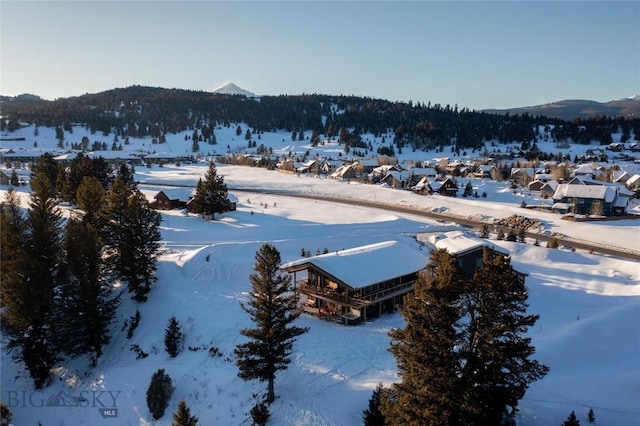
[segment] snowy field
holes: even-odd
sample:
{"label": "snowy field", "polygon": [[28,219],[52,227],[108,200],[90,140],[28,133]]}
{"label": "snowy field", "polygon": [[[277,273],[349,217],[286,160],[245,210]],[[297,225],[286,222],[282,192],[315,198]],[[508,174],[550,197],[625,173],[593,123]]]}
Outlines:
{"label": "snowy field", "polygon": [[[256,251],[267,241],[279,250],[284,263],[299,258],[301,250],[315,251],[344,249],[393,239],[420,250],[414,236],[442,225],[420,217],[364,207],[280,196],[275,191],[333,196],[353,200],[359,199],[445,211],[462,217],[479,216],[490,220],[520,213],[540,219],[545,231],[640,251],[640,222],[631,219],[617,222],[574,223],[561,220],[560,215],[524,210],[518,206],[523,199],[529,204],[547,202],[530,193],[510,190],[507,184],[472,179],[473,187],[488,194],[486,199],[451,199],[437,196],[425,197],[390,188],[287,175],[261,169],[219,165],[218,172],[238,200],[237,211],[219,215],[213,223],[181,211],[162,212],[162,254],[158,267],[158,280],[144,305],[124,298],[112,330],[113,339],[95,369],[89,369],[86,357],[68,361],[57,370],[55,383],[40,392],[34,392],[28,375],[2,351],[1,400],[11,406],[15,425],[169,425],[179,400],[183,397],[202,425],[251,425],[249,410],[266,390],[266,384],[240,380],[233,358],[233,348],[243,339],[238,330],[253,325],[239,303],[246,300]],[[640,267],[633,261],[568,250],[491,240],[511,252],[515,268],[528,274],[530,312],[541,316],[530,334],[537,351],[534,357],[551,368],[546,378],[533,384],[521,402],[518,424],[527,426],[560,425],[573,409],[584,425],[591,407],[599,425],[624,426],[637,425],[640,418]],[[388,352],[390,329],[404,326],[401,315],[393,313],[355,327],[340,326],[303,315],[298,324],[311,329],[298,339],[290,368],[275,377],[276,402],[271,406],[270,425],[359,425],[372,391],[378,383],[389,384],[396,380],[395,358]],[[207,167],[206,164],[135,168],[140,187],[150,198],[165,185],[194,185]],[[146,391],[153,373],[163,367],[172,378],[176,389],[164,418],[154,422],[146,406]],[[185,336],[184,351],[172,360],[164,351],[164,330],[172,314],[180,321]],[[132,338],[127,340],[123,324],[139,309],[142,319]],[[233,145],[235,135],[217,134],[220,146]],[[273,140],[274,146],[288,134],[262,135],[262,142]],[[130,347],[135,344],[150,356],[138,360]],[[25,146],[33,146],[33,128],[30,134]],[[211,355],[210,348],[217,348],[221,356]],[[19,187],[26,198],[29,187]],[[72,137],[81,139],[81,128]]]}

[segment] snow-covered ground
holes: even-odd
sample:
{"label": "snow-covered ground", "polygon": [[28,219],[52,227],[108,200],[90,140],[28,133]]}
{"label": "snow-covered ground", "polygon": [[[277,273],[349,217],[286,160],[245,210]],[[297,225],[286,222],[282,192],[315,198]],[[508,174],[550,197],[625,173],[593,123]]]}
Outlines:
{"label": "snow-covered ground", "polygon": [[[264,391],[265,384],[240,380],[233,358],[233,347],[244,339],[238,330],[253,325],[239,304],[246,299],[256,251],[266,242],[276,245],[284,262],[299,258],[301,250],[315,251],[344,249],[393,239],[420,249],[413,236],[442,225],[417,216],[324,201],[284,197],[275,190],[367,200],[445,211],[464,217],[478,215],[490,220],[520,213],[540,219],[546,231],[558,232],[575,238],[640,250],[640,222],[629,220],[614,222],[576,223],[564,221],[558,215],[520,209],[520,202],[546,202],[529,193],[510,190],[506,184],[472,180],[472,184],[488,194],[486,199],[453,199],[436,196],[426,197],[384,187],[285,175],[263,169],[218,165],[218,171],[238,200],[238,210],[220,215],[213,223],[181,211],[162,212],[162,255],[159,262],[158,279],[144,305],[125,298],[112,329],[113,339],[94,370],[84,357],[61,364],[52,386],[35,393],[27,373],[2,351],[1,400],[11,406],[15,425],[169,425],[179,400],[183,397],[202,425],[251,425],[249,410]],[[530,310],[541,318],[529,333],[537,350],[534,357],[551,368],[546,378],[533,384],[522,401],[518,424],[527,426],[561,424],[573,409],[584,425],[588,410],[593,407],[599,425],[637,425],[640,414],[640,269],[636,262],[578,251],[562,250],[491,240],[511,252],[515,268],[527,274]],[[311,330],[298,339],[290,368],[277,376],[275,386],[278,398],[270,408],[272,425],[358,425],[375,385],[396,381],[395,358],[388,352],[390,329],[404,326],[401,315],[393,313],[355,327],[340,326],[302,315],[299,322]],[[164,185],[193,185],[206,169],[203,163],[179,166],[136,167],[136,178],[147,195],[152,197]],[[160,367],[173,377],[175,392],[164,418],[153,422],[146,406],[146,391],[152,375]],[[180,321],[185,335],[184,351],[172,360],[164,351],[164,330],[172,314]],[[142,319],[132,338],[127,340],[123,324],[138,308]],[[217,134],[219,146],[234,145],[235,134]],[[260,142],[271,141],[276,147],[288,134],[263,135]],[[135,344],[150,356],[138,360],[130,347]],[[169,143],[189,145],[179,134]],[[210,355],[210,348],[217,348],[222,356]],[[81,139],[80,128],[72,137]],[[32,135],[24,144],[33,146]],[[19,188],[26,197],[27,186]]]}

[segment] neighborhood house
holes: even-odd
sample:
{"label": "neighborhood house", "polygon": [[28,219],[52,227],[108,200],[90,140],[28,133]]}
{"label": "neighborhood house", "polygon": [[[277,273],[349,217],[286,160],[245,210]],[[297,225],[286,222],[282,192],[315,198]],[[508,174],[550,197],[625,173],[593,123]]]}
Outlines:
{"label": "neighborhood house", "polygon": [[403,296],[411,291],[420,271],[424,269],[428,262],[427,254],[396,241],[387,241],[296,260],[281,265],[280,270],[293,274],[294,289],[300,296],[303,310],[315,316],[347,325],[353,325],[372,317],[380,316],[384,312],[392,312],[396,306],[403,304]]}

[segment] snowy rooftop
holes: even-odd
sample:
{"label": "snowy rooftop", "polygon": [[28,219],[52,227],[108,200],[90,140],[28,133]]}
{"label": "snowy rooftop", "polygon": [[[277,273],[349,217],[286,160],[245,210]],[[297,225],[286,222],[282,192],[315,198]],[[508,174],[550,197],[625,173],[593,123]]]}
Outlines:
{"label": "snowy rooftop", "polygon": [[416,272],[425,268],[429,260],[428,255],[407,246],[397,241],[387,241],[378,243],[362,246],[307,258],[303,258],[280,265],[282,270],[287,269],[311,264],[331,275],[353,288],[359,288],[396,277]]}
{"label": "snowy rooftop", "polygon": [[435,248],[448,250],[447,251],[452,254],[461,255],[479,248],[486,246],[491,248],[504,254],[509,255],[509,252],[499,247],[492,245],[485,239],[475,237],[463,231],[457,230],[442,233],[422,234],[418,239],[432,244]]}
{"label": "snowy rooftop", "polygon": [[617,188],[615,187],[603,185],[581,185],[559,184],[553,196],[554,200],[559,200],[565,197],[574,198],[572,197],[582,198],[603,199],[607,202],[613,202],[617,194]]}

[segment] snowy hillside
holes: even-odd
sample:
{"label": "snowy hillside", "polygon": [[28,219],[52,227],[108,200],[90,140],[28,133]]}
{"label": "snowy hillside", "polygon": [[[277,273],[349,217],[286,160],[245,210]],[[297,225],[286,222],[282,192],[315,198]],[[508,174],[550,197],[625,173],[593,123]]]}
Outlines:
{"label": "snowy hillside", "polygon": [[[95,369],[89,369],[89,359],[81,358],[61,363],[52,386],[35,393],[27,373],[2,351],[1,400],[12,408],[15,425],[169,425],[179,400],[183,397],[202,425],[251,425],[249,411],[266,387],[263,383],[241,381],[233,359],[233,347],[243,340],[238,330],[251,324],[239,302],[246,300],[255,253],[263,243],[270,242],[280,251],[283,262],[298,259],[302,248],[309,251],[338,250],[392,240],[423,251],[414,237],[418,233],[441,227],[440,223],[416,216],[357,206],[357,199],[446,211],[463,217],[480,216],[490,220],[523,213],[518,204],[524,199],[528,204],[546,202],[530,192],[510,190],[508,184],[472,179],[474,187],[489,194],[486,199],[428,197],[386,187],[332,181],[328,179],[290,175],[262,169],[219,165],[218,171],[238,200],[238,211],[225,213],[212,223],[181,211],[162,212],[162,254],[156,282],[146,303],[138,304],[125,298],[112,329],[113,338]],[[589,408],[594,410],[598,425],[636,425],[640,416],[640,267],[633,261],[569,250],[491,240],[510,251],[515,268],[528,274],[530,311],[541,316],[530,335],[537,350],[534,357],[551,368],[547,377],[533,384],[522,401],[518,424],[528,426],[561,424],[573,409],[583,425]],[[386,315],[356,327],[340,326],[302,315],[300,324],[311,329],[297,340],[291,368],[277,375],[275,389],[278,398],[271,408],[270,425],[358,425],[374,386],[395,381],[395,360],[388,351],[388,330],[404,326],[400,314]],[[586,223],[566,222],[555,214],[527,211],[542,221],[545,232],[557,232],[583,240],[640,250],[639,222],[635,220]],[[206,169],[206,163],[136,167],[136,179],[149,198],[166,185],[194,185]],[[164,418],[154,422],[147,408],[145,396],[151,376],[159,368],[164,368],[177,387]],[[262,134],[259,142],[281,154],[291,152],[338,156],[339,146],[329,143],[315,149],[302,142],[291,142],[288,133]],[[2,142],[2,149],[28,150],[54,147],[57,142],[51,130],[26,128],[11,135],[25,136],[25,141]],[[200,144],[201,155],[243,151],[247,143],[232,127],[216,129],[217,145]],[[149,140],[133,140],[124,150],[191,153],[191,143],[183,134],[169,136],[166,144],[151,145]],[[184,351],[172,360],[164,351],[164,330],[172,314],[180,321],[185,334]],[[351,205],[279,196],[275,191],[336,196],[354,201]],[[142,319],[132,338],[127,340],[125,323],[139,309]],[[405,153],[404,160],[435,161],[442,153]],[[93,139],[112,141],[76,127],[68,139],[78,141],[86,134]],[[139,360],[130,346],[137,345],[149,356]],[[572,146],[569,150],[572,157],[586,147]],[[28,186],[19,189],[26,204]],[[28,169],[17,169],[19,174],[28,180]]]}

